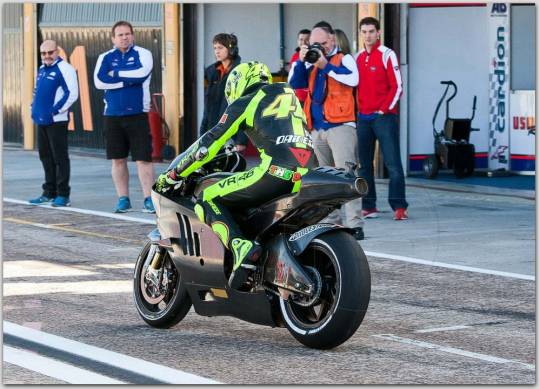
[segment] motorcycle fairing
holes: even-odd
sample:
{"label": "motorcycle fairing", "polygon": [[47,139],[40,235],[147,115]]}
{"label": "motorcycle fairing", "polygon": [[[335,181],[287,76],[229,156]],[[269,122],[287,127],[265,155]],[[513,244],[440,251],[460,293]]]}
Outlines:
{"label": "motorcycle fairing", "polygon": [[[237,218],[238,223],[249,239],[264,240],[265,236],[271,235],[276,227],[280,230],[287,230],[287,225],[294,232],[303,227],[315,224],[345,203],[353,199],[363,196],[367,191],[367,183],[362,178],[348,175],[345,171],[331,167],[321,167],[310,171],[303,176],[300,190],[296,193],[288,194],[280,197],[258,207],[249,210]],[[252,226],[257,226],[257,231],[253,230]]]}
{"label": "motorcycle fairing", "polygon": [[[196,312],[204,316],[232,316],[252,323],[266,325],[274,327],[278,325],[278,314],[274,312],[270,300],[278,296],[268,296],[264,289],[249,293],[237,291],[229,288],[225,274],[225,258],[230,257],[219,238],[207,225],[200,222],[194,212],[194,204],[190,201],[180,197],[174,201],[153,191],[151,196],[156,207],[156,211],[160,236],[154,235],[154,241],[170,239],[173,252],[171,256],[173,262],[182,276],[184,285],[190,297]],[[211,290],[221,290],[221,293],[216,293]]]}

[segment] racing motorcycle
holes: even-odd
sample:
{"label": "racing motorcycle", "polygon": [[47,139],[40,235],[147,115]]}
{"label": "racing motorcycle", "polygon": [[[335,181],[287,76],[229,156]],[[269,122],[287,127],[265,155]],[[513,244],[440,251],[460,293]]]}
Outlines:
{"label": "racing motorcycle", "polygon": [[[258,241],[264,250],[251,284],[238,290],[229,288],[228,281],[233,265],[233,257],[210,227],[200,221],[194,211],[195,201],[204,189],[222,179],[245,169],[247,161],[234,150],[234,145],[228,145],[220,154],[186,179],[180,188],[161,195],[153,189],[151,196],[156,210],[157,228],[148,235],[149,239],[138,256],[134,272],[134,298],[136,307],[143,320],[151,326],[159,328],[168,328],[179,323],[193,306],[196,313],[205,316],[231,316],[253,323],[274,327],[286,327],[299,342],[311,348],[328,349],[338,346],[351,337],[361,324],[369,304],[371,288],[371,276],[366,256],[353,235],[354,231],[339,225],[319,222],[344,203],[367,194],[367,184],[350,165],[347,171],[328,167],[319,167],[309,171],[303,176],[300,190],[251,209],[230,209],[246,237]],[[182,153],[170,164],[169,169],[173,168],[187,153]]]}

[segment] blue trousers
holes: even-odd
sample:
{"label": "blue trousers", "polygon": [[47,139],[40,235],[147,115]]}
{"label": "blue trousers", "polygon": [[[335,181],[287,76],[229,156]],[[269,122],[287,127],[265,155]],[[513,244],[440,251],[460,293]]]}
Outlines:
{"label": "blue trousers", "polygon": [[380,146],[383,156],[384,163],[388,170],[390,180],[389,185],[388,201],[392,209],[403,208],[407,208],[408,204],[405,198],[405,182],[404,173],[400,157],[399,136],[397,117],[395,114],[387,114],[383,115],[378,115],[374,120],[365,120],[359,119],[357,127],[360,169],[361,174],[366,180],[368,184],[368,194],[362,200],[363,209],[371,209],[376,208],[376,191],[374,177],[374,168],[373,164],[375,145],[375,140],[379,141]]}

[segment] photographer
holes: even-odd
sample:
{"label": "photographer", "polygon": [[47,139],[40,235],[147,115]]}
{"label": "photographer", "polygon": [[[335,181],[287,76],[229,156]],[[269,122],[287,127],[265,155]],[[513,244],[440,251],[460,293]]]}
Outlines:
{"label": "photographer", "polygon": [[[299,58],[296,62],[289,80],[290,85],[294,88],[308,88],[309,92],[304,105],[308,128],[311,132],[315,152],[320,166],[334,166],[340,168],[346,168],[346,162],[357,163],[357,140],[355,118],[355,104],[353,91],[358,82],[358,70],[354,59],[350,54],[344,55],[336,45],[334,32],[330,27],[325,26],[313,28],[310,38],[310,46],[304,45],[300,49]],[[361,214],[361,200],[359,199],[345,204],[342,208],[342,220],[347,227],[356,228],[356,239],[363,239],[363,222]],[[334,219],[329,221],[338,222]]]}

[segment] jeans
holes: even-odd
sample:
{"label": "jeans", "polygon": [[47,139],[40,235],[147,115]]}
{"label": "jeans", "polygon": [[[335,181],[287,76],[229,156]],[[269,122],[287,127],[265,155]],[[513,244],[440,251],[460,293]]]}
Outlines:
{"label": "jeans", "polygon": [[407,208],[408,204],[405,198],[405,181],[403,169],[400,157],[399,136],[397,117],[395,114],[387,114],[379,116],[372,120],[358,120],[357,132],[358,136],[358,140],[360,168],[361,175],[366,179],[368,186],[368,192],[367,196],[363,198],[363,209],[371,209],[376,208],[376,191],[374,177],[374,168],[373,164],[375,145],[375,140],[378,140],[382,151],[384,163],[388,170],[390,180],[389,185],[388,201],[392,209],[403,208]]}
{"label": "jeans", "polygon": [[70,191],[69,183],[70,175],[70,162],[68,152],[68,121],[54,123],[50,125],[38,125],[37,138],[39,157],[43,165],[45,176],[45,181],[42,187],[44,196],[51,198],[58,196],[70,197]]}

